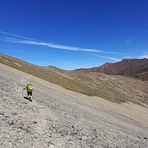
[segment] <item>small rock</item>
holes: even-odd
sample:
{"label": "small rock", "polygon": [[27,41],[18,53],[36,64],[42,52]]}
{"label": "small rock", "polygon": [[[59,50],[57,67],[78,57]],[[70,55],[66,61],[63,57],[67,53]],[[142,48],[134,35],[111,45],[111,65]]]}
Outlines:
{"label": "small rock", "polygon": [[52,145],[50,145],[49,148],[54,148],[54,146]]}
{"label": "small rock", "polygon": [[87,136],[83,136],[82,139],[83,140],[87,140]]}
{"label": "small rock", "polygon": [[0,112],[0,115],[4,115],[4,113],[2,112]]}
{"label": "small rock", "polygon": [[148,139],[147,137],[146,137],[143,138],[146,140]]}
{"label": "small rock", "polygon": [[48,141],[48,147],[50,148],[54,148],[54,146],[52,142]]}
{"label": "small rock", "polygon": [[6,115],[3,117],[7,118],[11,118],[9,116]]}
{"label": "small rock", "polygon": [[79,140],[83,140],[82,139],[79,135],[78,138]]}
{"label": "small rock", "polygon": [[18,131],[19,132],[22,130],[19,128]]}
{"label": "small rock", "polygon": [[14,123],[12,119],[9,123],[9,125],[13,125]]}

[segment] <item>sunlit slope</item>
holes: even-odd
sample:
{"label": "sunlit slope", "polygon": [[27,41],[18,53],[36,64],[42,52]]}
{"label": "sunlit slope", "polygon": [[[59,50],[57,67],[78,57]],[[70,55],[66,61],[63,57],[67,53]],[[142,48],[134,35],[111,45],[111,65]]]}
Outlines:
{"label": "sunlit slope", "polygon": [[116,102],[122,102],[129,101],[140,104],[144,104],[142,103],[148,104],[148,84],[147,82],[143,82],[135,78],[126,77],[122,76],[111,76],[99,73],[93,72],[86,72],[70,71],[66,71],[52,66],[46,67],[37,66],[15,58],[1,54],[0,55],[0,63],[4,64],[22,71],[37,77],[53,83],[63,87],[70,90],[82,93],[87,95],[94,96],[98,96],[111,101]]}

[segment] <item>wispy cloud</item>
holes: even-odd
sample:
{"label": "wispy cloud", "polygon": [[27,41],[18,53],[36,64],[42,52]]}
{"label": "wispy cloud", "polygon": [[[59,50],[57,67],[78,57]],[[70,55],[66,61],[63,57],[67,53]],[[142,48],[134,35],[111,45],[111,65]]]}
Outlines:
{"label": "wispy cloud", "polygon": [[22,36],[11,33],[6,32],[4,31],[0,31],[0,34],[6,35],[3,37],[14,37],[23,39],[34,40],[34,39]]}
{"label": "wispy cloud", "polygon": [[122,60],[123,59],[119,59],[114,57],[102,56],[98,56],[100,57],[112,60],[117,62]]}
{"label": "wispy cloud", "polygon": [[68,50],[79,51],[94,52],[104,52],[99,50],[93,49],[89,49],[76,47],[61,45],[52,43],[48,43],[39,41],[23,40],[17,40],[13,39],[15,40],[9,40],[12,42],[25,44],[36,45],[44,46],[52,48],[61,49]]}
{"label": "wispy cloud", "polygon": [[112,52],[107,52],[102,50],[90,48],[86,48],[76,47],[63,45],[52,43],[45,42],[30,38],[14,34],[2,31],[0,31],[1,34],[6,35],[3,37],[3,41],[4,40],[8,42],[18,43],[23,44],[34,45],[41,46],[45,46],[51,48],[59,49],[68,50],[75,51],[88,52],[99,53],[114,54],[118,54],[120,53]]}
{"label": "wispy cloud", "polygon": [[107,59],[118,62],[119,61],[123,60],[118,58],[107,56],[98,55],[94,54],[91,54],[92,56],[99,57]]}

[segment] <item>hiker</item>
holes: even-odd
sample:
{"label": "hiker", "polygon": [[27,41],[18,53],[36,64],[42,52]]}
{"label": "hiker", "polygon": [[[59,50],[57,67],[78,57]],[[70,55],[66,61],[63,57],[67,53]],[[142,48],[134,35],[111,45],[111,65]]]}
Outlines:
{"label": "hiker", "polygon": [[31,84],[29,83],[27,83],[27,85],[23,90],[27,89],[28,100],[29,99],[32,103],[32,91],[33,89]]}

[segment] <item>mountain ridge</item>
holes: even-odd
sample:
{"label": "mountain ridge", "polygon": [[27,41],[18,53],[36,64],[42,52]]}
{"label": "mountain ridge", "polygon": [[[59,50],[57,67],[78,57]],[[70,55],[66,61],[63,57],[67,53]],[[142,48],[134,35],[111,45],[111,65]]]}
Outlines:
{"label": "mountain ridge", "polygon": [[98,72],[110,75],[116,75],[129,76],[139,78],[139,79],[144,81],[148,81],[148,59],[144,58],[142,59],[123,59],[122,61],[115,63],[106,63],[101,66],[97,67],[89,68],[85,69],[85,68],[76,69],[75,71],[79,71],[94,72]]}

